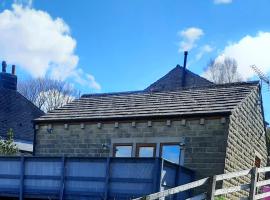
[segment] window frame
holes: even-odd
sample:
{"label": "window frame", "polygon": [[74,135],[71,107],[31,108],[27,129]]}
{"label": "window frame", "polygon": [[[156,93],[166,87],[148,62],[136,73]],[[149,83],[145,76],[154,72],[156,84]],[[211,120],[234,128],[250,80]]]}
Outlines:
{"label": "window frame", "polygon": [[[113,146],[113,157],[120,158],[128,158],[133,157],[133,143],[114,143]],[[116,149],[119,145],[120,147],[123,146],[131,146],[131,153],[130,157],[116,157]]]}
{"label": "window frame", "polygon": [[153,150],[153,157],[151,158],[155,158],[156,157],[156,153],[157,145],[156,143],[136,143],[136,148],[135,157],[140,158],[145,158],[143,157],[139,157],[139,148],[142,147],[151,147],[155,148]]}
{"label": "window frame", "polygon": [[173,146],[177,145],[179,146],[180,154],[178,159],[179,159],[177,164],[181,165],[179,164],[181,164],[182,151],[181,144],[178,142],[167,142],[163,143],[160,143],[159,153],[159,157],[162,158],[163,158],[162,156],[163,150],[163,146]]}

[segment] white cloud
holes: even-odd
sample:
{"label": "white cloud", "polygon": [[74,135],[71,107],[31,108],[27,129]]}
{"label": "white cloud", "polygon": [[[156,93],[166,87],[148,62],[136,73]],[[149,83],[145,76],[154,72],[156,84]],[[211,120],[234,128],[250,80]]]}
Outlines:
{"label": "white cloud", "polygon": [[266,73],[270,72],[270,58],[269,54],[270,50],[270,32],[259,32],[257,35],[253,36],[248,35],[244,37],[237,42],[229,44],[225,47],[222,53],[217,59],[222,59],[223,56],[235,58],[238,64],[238,70],[242,77],[246,79],[253,77],[255,74],[253,70],[252,70],[250,66],[254,64],[258,67],[264,72]]}
{"label": "white cloud", "polygon": [[179,52],[186,51],[188,51],[196,47],[196,41],[200,39],[204,34],[203,30],[199,28],[193,27],[189,27],[191,28],[188,28],[179,32],[178,31],[178,35],[182,38],[182,42],[181,40],[180,45]]}
{"label": "white cloud", "polygon": [[[33,1],[29,0],[16,0],[19,2],[25,1],[27,5],[19,4],[13,4],[12,9],[8,10],[8,9],[0,13],[0,52],[1,58],[6,60],[10,63],[18,65],[34,77],[39,77],[47,75],[51,75],[55,78],[63,80],[70,78],[79,83],[83,80],[92,82],[87,86],[95,86],[99,84],[93,79],[89,80],[87,73],[80,73],[81,69],[78,66],[79,57],[75,54],[76,40],[71,35],[69,26],[60,18],[53,19],[47,12],[35,9],[31,7]],[[95,90],[98,87],[94,87]]]}
{"label": "white cloud", "polygon": [[214,48],[207,44],[203,46],[202,46],[199,51],[199,52],[196,56],[196,60],[200,60],[204,55],[213,51],[214,49]]}
{"label": "white cloud", "polygon": [[[92,88],[96,90],[100,90],[101,88],[100,84],[96,81],[94,76],[88,73],[85,73],[82,69],[78,69],[78,70],[74,75],[74,76],[79,84],[80,84],[84,86]],[[81,78],[84,74],[85,78]]]}
{"label": "white cloud", "polygon": [[89,83],[91,88],[96,88],[94,89],[100,90],[101,88],[101,87],[96,81],[94,76],[90,74],[87,74],[87,79],[88,77]]}
{"label": "white cloud", "polygon": [[228,4],[232,3],[232,0],[214,0],[214,3],[217,4]]}
{"label": "white cloud", "polygon": [[13,3],[16,4],[25,6],[30,7],[32,7],[33,3],[33,0],[13,0]]}

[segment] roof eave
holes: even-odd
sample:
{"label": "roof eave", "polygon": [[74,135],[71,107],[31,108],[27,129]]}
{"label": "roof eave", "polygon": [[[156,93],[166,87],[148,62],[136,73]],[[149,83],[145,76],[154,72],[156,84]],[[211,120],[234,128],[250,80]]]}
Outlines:
{"label": "roof eave", "polygon": [[111,121],[118,121],[137,120],[149,120],[164,119],[171,118],[169,119],[178,118],[194,118],[205,117],[222,116],[222,117],[231,115],[232,112],[230,111],[226,111],[222,112],[205,113],[187,114],[183,114],[167,115],[163,115],[143,116],[136,116],[114,117],[94,118],[78,118],[74,119],[70,118],[66,119],[37,119],[32,121],[36,124],[49,123],[53,123],[82,122],[92,122]]}

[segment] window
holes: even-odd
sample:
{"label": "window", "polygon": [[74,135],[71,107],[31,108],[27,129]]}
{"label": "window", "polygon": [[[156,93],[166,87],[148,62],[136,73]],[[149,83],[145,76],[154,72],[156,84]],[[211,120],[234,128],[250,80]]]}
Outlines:
{"label": "window", "polygon": [[114,144],[113,153],[114,157],[132,157],[132,144]]}
{"label": "window", "polygon": [[160,157],[161,157],[169,161],[179,164],[180,162],[181,151],[179,143],[163,143],[161,144],[160,145]]}
{"label": "window", "polygon": [[156,144],[137,144],[136,152],[136,156],[139,157],[155,157],[156,148]]}

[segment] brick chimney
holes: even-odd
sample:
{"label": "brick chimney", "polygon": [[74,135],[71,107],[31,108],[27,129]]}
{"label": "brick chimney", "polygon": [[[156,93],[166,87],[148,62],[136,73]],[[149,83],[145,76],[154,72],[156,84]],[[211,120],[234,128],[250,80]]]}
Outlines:
{"label": "brick chimney", "polygon": [[2,72],[0,72],[0,87],[7,89],[13,90],[17,90],[17,76],[15,74],[15,65],[12,65],[12,71],[11,73],[7,73],[7,65],[5,61],[3,61],[2,64]]}

